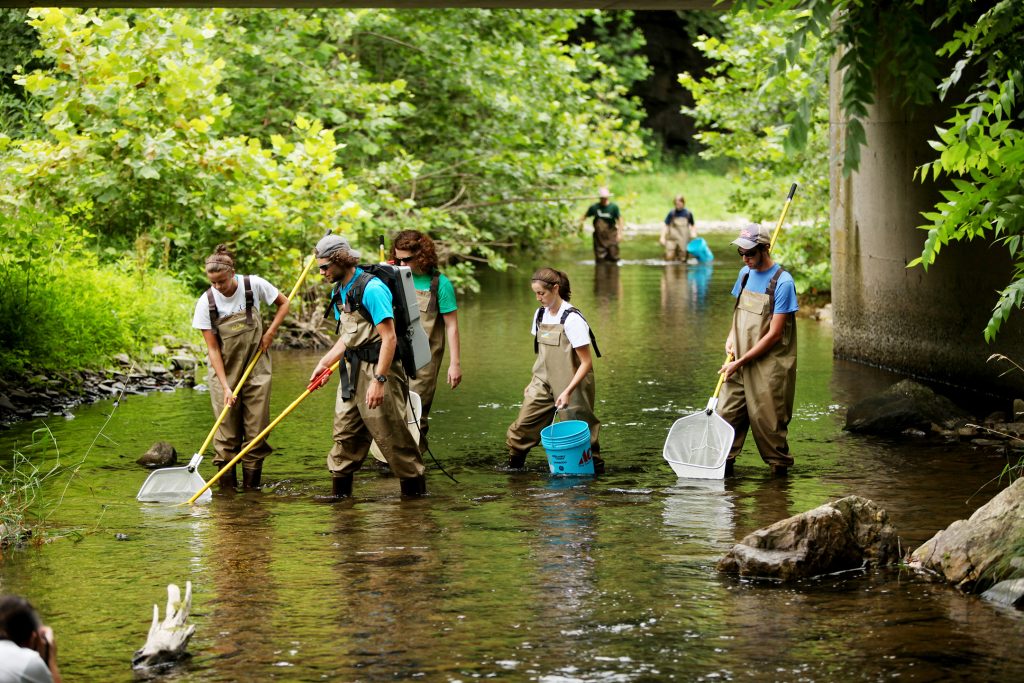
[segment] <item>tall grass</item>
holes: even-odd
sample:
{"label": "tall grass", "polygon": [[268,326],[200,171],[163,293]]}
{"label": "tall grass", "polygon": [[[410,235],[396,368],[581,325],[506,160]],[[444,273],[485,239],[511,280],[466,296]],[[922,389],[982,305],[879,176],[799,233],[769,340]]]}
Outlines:
{"label": "tall grass", "polygon": [[686,198],[686,207],[693,212],[699,229],[702,221],[735,221],[741,219],[729,211],[728,207],[731,183],[727,177],[727,169],[724,164],[705,161],[694,157],[686,157],[676,160],[666,160],[654,162],[650,170],[612,177],[609,185],[614,195],[613,200],[618,204],[627,223],[663,223],[665,216],[673,207],[673,198],[680,193]]}
{"label": "tall grass", "polygon": [[103,365],[117,352],[138,352],[165,334],[188,335],[193,301],[183,284],[167,271],[151,270],[129,254],[114,262],[103,262],[89,249],[88,236],[74,225],[73,215],[54,217],[23,209],[0,217],[0,234],[10,246],[0,257],[0,377],[39,371],[74,370]]}

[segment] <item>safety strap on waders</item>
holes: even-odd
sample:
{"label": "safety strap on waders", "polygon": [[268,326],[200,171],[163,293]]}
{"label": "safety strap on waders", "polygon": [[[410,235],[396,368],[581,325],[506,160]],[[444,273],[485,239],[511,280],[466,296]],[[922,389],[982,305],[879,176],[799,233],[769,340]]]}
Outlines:
{"label": "safety strap on waders", "polygon": [[342,399],[346,401],[351,399],[357,382],[360,366],[363,362],[375,364],[378,362],[382,344],[381,339],[354,349],[346,349],[343,356],[345,362],[348,366],[348,372],[343,371],[339,373],[342,391]]}
{"label": "safety strap on waders", "polygon": [[[253,321],[252,314],[254,303],[254,298],[249,275],[243,276],[243,283],[245,300],[246,324],[251,325]],[[215,335],[219,336],[217,322],[220,316],[219,315],[214,296],[214,290],[211,286],[207,291],[207,295],[211,328]]]}
{"label": "safety strap on waders", "polygon": [[[535,333],[534,348],[535,354],[539,353],[539,331],[545,308],[541,307],[537,310],[535,322]],[[579,310],[571,306],[561,313],[560,324],[564,327],[566,320],[571,313],[576,313],[587,323],[585,318]],[[596,357],[601,357],[601,353],[598,347],[593,330],[587,322],[590,338]]]}

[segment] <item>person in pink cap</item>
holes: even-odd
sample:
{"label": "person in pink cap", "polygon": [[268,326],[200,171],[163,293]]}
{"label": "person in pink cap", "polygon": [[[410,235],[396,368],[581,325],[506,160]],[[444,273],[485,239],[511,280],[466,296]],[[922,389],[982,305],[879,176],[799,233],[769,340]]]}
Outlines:
{"label": "person in pink cap", "polygon": [[599,201],[589,207],[579,221],[581,228],[587,217],[593,217],[593,244],[595,261],[599,263],[603,261],[617,262],[619,258],[619,244],[624,226],[619,207],[614,203],[610,202],[611,193],[607,187],[601,187],[598,193]]}
{"label": "person in pink cap", "polygon": [[788,427],[793,411],[797,358],[797,342],[795,318],[798,305],[793,277],[771,259],[771,230],[755,223],[744,227],[734,242],[743,263],[732,292],[736,299],[731,330],[726,343],[726,351],[730,358],[719,370],[726,377],[716,411],[735,428],[735,437],[726,462],[726,474],[732,473],[735,460],[742,449],[748,429],[752,432],[760,457],[769,465],[772,476],[785,476],[794,461],[788,446]]}

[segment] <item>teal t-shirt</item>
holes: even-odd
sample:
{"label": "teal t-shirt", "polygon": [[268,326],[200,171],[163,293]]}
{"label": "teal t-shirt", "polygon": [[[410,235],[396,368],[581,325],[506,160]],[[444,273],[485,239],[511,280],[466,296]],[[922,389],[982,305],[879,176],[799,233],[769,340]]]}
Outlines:
{"label": "teal t-shirt", "polygon": [[[442,315],[457,310],[457,306],[455,294],[453,286],[448,278],[443,274],[439,274],[438,281],[438,310]],[[429,291],[432,276],[429,274],[419,274],[413,273],[413,278],[415,289],[419,291]]]}
{"label": "teal t-shirt", "polygon": [[[387,318],[393,318],[393,303],[391,293],[387,286],[377,277],[372,277],[364,289],[362,304],[369,312],[375,326]],[[351,280],[343,286],[339,294],[339,301],[343,303],[346,299],[349,289],[356,280],[364,271],[357,267]],[[340,313],[336,303],[335,308],[335,317],[340,319]]]}

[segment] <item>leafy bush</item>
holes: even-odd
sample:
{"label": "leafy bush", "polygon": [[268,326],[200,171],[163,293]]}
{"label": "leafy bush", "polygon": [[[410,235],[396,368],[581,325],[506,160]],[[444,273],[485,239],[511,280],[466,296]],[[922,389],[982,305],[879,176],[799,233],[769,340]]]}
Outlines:
{"label": "leafy bush", "polygon": [[150,273],[128,258],[112,264],[102,264],[88,244],[90,235],[78,225],[91,219],[87,204],[58,217],[29,209],[0,215],[0,238],[9,246],[0,257],[0,376],[35,371],[73,370],[103,364],[113,353],[138,351],[168,333],[187,335],[193,302],[182,284],[165,272]]}

